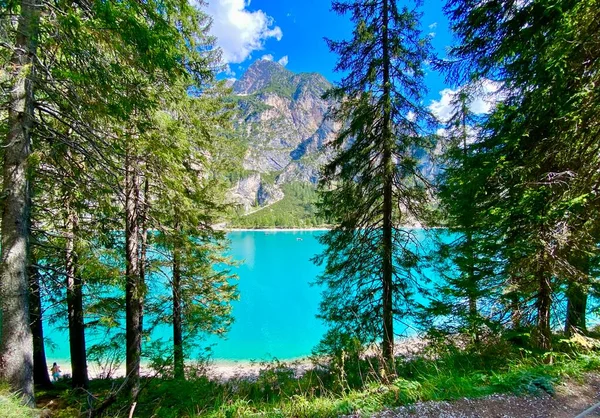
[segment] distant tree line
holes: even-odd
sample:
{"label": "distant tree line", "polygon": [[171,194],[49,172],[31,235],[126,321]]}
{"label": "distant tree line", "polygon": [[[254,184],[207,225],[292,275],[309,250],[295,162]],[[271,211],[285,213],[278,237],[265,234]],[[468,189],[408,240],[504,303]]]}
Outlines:
{"label": "distant tree line", "polygon": [[324,218],[317,213],[316,205],[318,198],[317,190],[314,185],[306,183],[295,182],[283,185],[284,199],[267,206],[253,210],[248,215],[240,207],[233,215],[229,223],[230,226],[236,228],[264,228],[268,227],[287,228],[303,228],[322,227],[328,225],[328,220]]}

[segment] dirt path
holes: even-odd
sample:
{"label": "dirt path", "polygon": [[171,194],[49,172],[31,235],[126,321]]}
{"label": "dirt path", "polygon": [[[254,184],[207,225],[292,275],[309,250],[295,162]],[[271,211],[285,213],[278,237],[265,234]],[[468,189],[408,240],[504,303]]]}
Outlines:
{"label": "dirt path", "polygon": [[[379,418],[420,417],[427,418],[501,418],[508,417],[531,418],[573,418],[600,401],[600,374],[591,373],[585,375],[583,381],[568,380],[556,386],[556,392],[555,396],[545,395],[538,397],[529,396],[519,397],[508,395],[494,395],[476,400],[463,399],[451,402],[425,402],[379,413],[373,416]],[[600,417],[600,408],[586,416],[589,417]]]}

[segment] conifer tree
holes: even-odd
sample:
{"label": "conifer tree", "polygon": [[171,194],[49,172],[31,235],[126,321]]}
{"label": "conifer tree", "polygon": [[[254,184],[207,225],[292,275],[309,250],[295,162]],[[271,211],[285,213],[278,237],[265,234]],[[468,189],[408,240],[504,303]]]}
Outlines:
{"label": "conifer tree", "polygon": [[[221,85],[206,90],[200,97],[190,97],[184,88],[172,88],[172,99],[165,103],[168,107],[156,115],[157,136],[163,138],[163,144],[154,154],[166,153],[170,158],[153,158],[147,167],[152,168],[150,194],[152,203],[149,208],[149,214],[159,227],[157,233],[152,235],[149,244],[150,251],[160,254],[155,262],[171,271],[169,283],[172,296],[163,298],[155,309],[161,312],[171,312],[171,324],[173,331],[173,348],[172,352],[174,376],[183,379],[185,360],[195,348],[199,348],[203,336],[210,334],[223,334],[231,322],[229,301],[236,297],[235,286],[231,283],[232,277],[226,266],[229,260],[222,256],[224,249],[224,232],[212,230],[224,211],[226,175],[232,161],[226,151],[229,114],[223,106],[223,90]],[[172,305],[166,308],[163,302],[168,302]]]}
{"label": "conifer tree", "polygon": [[7,105],[8,111],[7,131],[3,141],[3,193],[1,232],[0,297],[1,301],[0,376],[10,384],[12,389],[21,393],[26,403],[33,405],[34,401],[33,378],[33,341],[30,327],[29,308],[29,230],[31,203],[28,160],[31,153],[31,131],[33,123],[33,113],[34,97],[33,92],[34,60],[39,34],[39,1],[23,0],[18,7],[11,7],[18,17],[18,22],[11,59],[10,92]]}
{"label": "conifer tree", "polygon": [[358,336],[363,343],[381,340],[387,370],[393,369],[394,321],[409,309],[411,292],[415,290],[414,269],[418,260],[415,250],[411,246],[415,240],[414,234],[401,226],[422,219],[426,202],[426,181],[419,171],[417,153],[429,144],[423,130],[431,117],[421,103],[424,92],[423,66],[430,54],[428,41],[422,37],[419,28],[419,12],[400,5],[394,0],[379,0],[365,3],[360,1],[333,2],[333,10],[341,14],[349,14],[355,26],[352,37],[349,41],[328,41],[330,49],[340,56],[335,70],[345,73],[343,78],[327,95],[340,103],[338,108],[332,110],[333,117],[340,121],[344,126],[332,146],[338,153],[324,169],[320,186],[322,199],[320,206],[322,216],[337,225],[320,239],[327,248],[315,261],[325,264],[325,273],[318,279],[326,288],[320,314],[336,329]]}
{"label": "conifer tree", "polygon": [[[12,191],[4,206],[3,224],[19,226],[19,256],[3,267],[5,272],[11,270],[11,280],[2,280],[2,292],[18,292],[24,298],[2,297],[3,314],[2,326],[11,328],[12,332],[2,332],[3,342],[1,355],[12,367],[2,367],[2,376],[13,382],[13,387],[32,399],[31,366],[27,353],[31,344],[16,341],[27,336],[15,320],[28,325],[29,321],[25,296],[27,284],[19,279],[26,278],[29,249],[30,200],[37,212],[34,242],[38,249],[45,248],[31,272],[31,277],[53,278],[69,287],[70,313],[78,327],[77,335],[84,336],[82,315],[85,280],[89,273],[86,263],[98,268],[102,263],[93,260],[97,245],[110,241],[110,231],[123,229],[125,217],[115,223],[115,203],[126,200],[121,192],[123,159],[126,150],[130,152],[128,191],[133,190],[135,212],[128,213],[138,229],[140,270],[128,276],[140,292],[129,291],[143,305],[143,292],[145,232],[149,227],[144,189],[146,182],[146,156],[152,154],[152,138],[153,127],[148,124],[157,110],[165,107],[160,97],[175,85],[197,85],[202,92],[212,78],[218,58],[207,34],[209,19],[195,7],[187,2],[171,1],[159,7],[154,3],[122,2],[96,2],[74,5],[60,2],[54,5],[51,13],[45,13],[47,4],[9,2],[12,11],[21,16],[18,27],[13,27],[12,14],[0,11],[3,45],[13,45],[12,56],[3,48],[0,54],[2,69],[1,84],[10,87],[2,90],[2,100],[7,102],[12,129],[0,128],[6,139],[4,169],[16,183],[6,186]],[[141,333],[141,305],[129,318],[140,321],[140,326],[130,327],[130,378],[133,397],[137,395]],[[54,186],[67,184],[69,192],[62,196],[70,203],[62,207]],[[72,343],[78,351],[85,353],[84,337]],[[66,226],[58,222],[65,207],[69,208]],[[35,136],[34,158],[29,158],[31,137]],[[89,241],[88,228],[103,232]],[[41,192],[31,200],[27,195],[32,188]],[[13,235],[7,230],[2,233],[3,240],[10,240]],[[28,187],[29,178],[45,182]],[[19,361],[8,361],[9,357],[20,351]],[[31,178],[27,176],[27,164],[33,161]],[[12,244],[3,241],[2,251],[9,251]],[[139,198],[132,185],[142,189]],[[5,90],[15,92],[14,96],[4,95]],[[13,375],[13,371],[19,372],[19,383]],[[65,287],[57,286],[57,293],[61,294]],[[77,177],[73,173],[73,169],[81,171]],[[37,25],[39,15],[44,23]],[[162,155],[168,162],[170,155]]]}
{"label": "conifer tree", "polygon": [[478,227],[476,196],[478,191],[477,172],[481,170],[474,163],[474,159],[470,157],[474,143],[477,141],[479,118],[469,109],[479,88],[472,84],[456,91],[451,103],[453,111],[446,122],[446,128],[441,140],[443,144],[442,169],[438,177],[439,189],[439,206],[442,217],[442,225],[449,229],[450,235],[440,233],[436,242],[437,248],[433,257],[433,263],[441,278],[440,283],[435,283],[436,291],[432,293],[432,299],[425,310],[424,322],[429,328],[433,325],[430,320],[431,316],[445,318],[445,321],[436,321],[435,327],[439,331],[454,333],[465,333],[472,336],[472,342],[479,341],[483,316],[481,299],[483,295],[489,300],[491,289],[486,289],[483,281],[494,262],[485,258],[478,247],[481,236],[485,234]]}
{"label": "conifer tree", "polygon": [[[596,170],[590,169],[597,164],[596,144],[598,120],[593,113],[598,104],[591,87],[597,83],[597,48],[592,47],[596,42],[598,5],[594,0],[577,2],[568,0],[518,2],[451,0],[446,7],[460,42],[451,51],[452,60],[446,64],[454,81],[488,78],[498,80],[502,85],[503,104],[496,109],[485,124],[485,138],[478,150],[478,159],[488,165],[484,189],[486,198],[478,203],[484,211],[487,231],[495,233],[496,243],[492,258],[503,261],[502,271],[506,278],[505,285],[517,290],[514,299],[535,300],[535,305],[525,304],[522,308],[535,310],[537,345],[543,349],[551,349],[551,304],[564,283],[587,282],[586,263],[580,261],[583,254],[587,259],[596,253],[597,225]],[[572,303],[573,309],[581,310],[584,304]],[[571,293],[570,298],[582,300],[581,294]]]}

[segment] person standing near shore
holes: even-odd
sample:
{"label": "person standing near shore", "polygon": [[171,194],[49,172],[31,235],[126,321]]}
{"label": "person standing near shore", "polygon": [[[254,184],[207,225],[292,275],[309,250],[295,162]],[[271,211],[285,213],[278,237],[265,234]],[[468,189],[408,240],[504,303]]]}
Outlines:
{"label": "person standing near shore", "polygon": [[54,382],[55,382],[60,378],[61,372],[60,366],[55,362],[54,362],[52,367],[51,370],[52,377]]}

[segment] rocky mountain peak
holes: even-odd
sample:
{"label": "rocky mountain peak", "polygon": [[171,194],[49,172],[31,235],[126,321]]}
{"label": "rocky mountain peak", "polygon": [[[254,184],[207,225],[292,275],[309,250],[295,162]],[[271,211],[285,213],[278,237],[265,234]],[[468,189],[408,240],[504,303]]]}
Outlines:
{"label": "rocky mountain peak", "polygon": [[290,84],[290,80],[295,75],[279,63],[269,60],[260,59],[254,62],[247,70],[241,79],[237,80],[233,86],[234,93],[240,95],[256,93],[267,88],[272,87],[272,88]]}
{"label": "rocky mountain peak", "polygon": [[240,79],[236,81],[233,87],[234,100],[238,109],[237,131],[248,148],[242,165],[247,174],[239,182],[232,194],[237,196],[233,199],[247,207],[267,205],[285,196],[280,192],[286,184],[298,182],[302,183],[315,184],[318,180],[320,166],[330,159],[325,145],[334,139],[338,128],[335,123],[325,117],[332,103],[321,97],[332,86],[324,77],[316,73],[294,73],[274,61],[258,60],[251,65]]}

